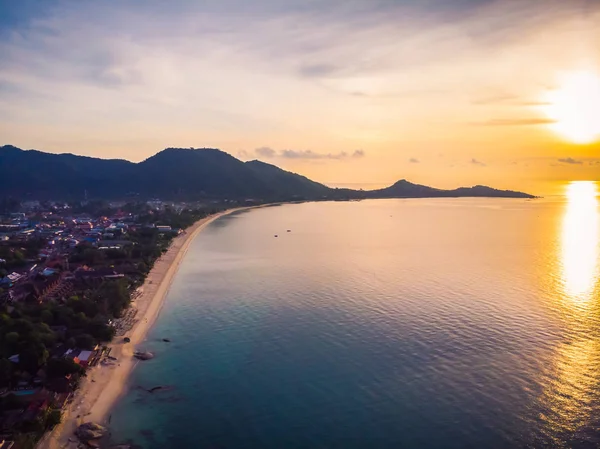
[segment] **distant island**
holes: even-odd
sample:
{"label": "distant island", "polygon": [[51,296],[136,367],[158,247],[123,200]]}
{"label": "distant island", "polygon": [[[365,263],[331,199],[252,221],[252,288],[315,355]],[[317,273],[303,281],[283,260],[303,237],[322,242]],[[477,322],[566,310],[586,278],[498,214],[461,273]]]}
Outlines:
{"label": "distant island", "polygon": [[23,150],[10,145],[0,146],[0,191],[2,195],[26,199],[57,199],[72,200],[86,197],[106,199],[142,199],[159,198],[169,200],[193,201],[206,199],[219,200],[250,200],[257,202],[323,200],[345,200],[391,198],[478,197],[531,198],[535,196],[523,192],[495,189],[485,186],[464,187],[446,190],[415,184],[402,180],[386,188],[368,191],[348,189],[331,188],[294,173],[283,170],[276,166],[256,160],[244,162],[218,149],[196,149],[168,148],[141,162],[135,163],[124,160],[111,160],[67,154],[55,154],[32,150]]}

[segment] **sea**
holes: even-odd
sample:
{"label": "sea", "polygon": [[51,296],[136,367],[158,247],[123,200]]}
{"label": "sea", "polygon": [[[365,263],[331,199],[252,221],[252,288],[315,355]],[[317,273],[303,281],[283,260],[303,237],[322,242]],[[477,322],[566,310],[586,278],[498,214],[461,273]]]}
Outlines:
{"label": "sea", "polygon": [[145,449],[180,448],[232,449],[477,448],[600,448],[600,352],[599,209],[596,183],[580,182],[565,186],[565,195],[540,199],[400,199],[290,204],[238,212],[216,220],[195,238],[174,280],[158,321],[141,347],[155,353],[155,359],[139,363],[129,379],[128,391],[110,415],[113,441],[132,442]]}

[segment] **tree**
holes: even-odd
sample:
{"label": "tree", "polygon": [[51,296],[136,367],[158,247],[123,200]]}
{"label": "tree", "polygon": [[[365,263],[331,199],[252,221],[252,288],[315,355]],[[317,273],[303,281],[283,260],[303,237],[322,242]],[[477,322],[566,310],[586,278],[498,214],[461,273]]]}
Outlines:
{"label": "tree", "polygon": [[53,315],[51,311],[47,310],[43,310],[41,313],[40,317],[42,322],[49,324],[52,324],[53,320]]}
{"label": "tree", "polygon": [[17,266],[24,265],[26,262],[24,254],[19,250],[15,250],[13,253],[13,265]]}
{"label": "tree", "polygon": [[16,395],[11,393],[12,394],[7,394],[6,396],[0,397],[0,410],[12,410],[17,409],[22,407],[22,403]]}
{"label": "tree", "polygon": [[13,363],[8,360],[3,358],[4,359],[0,359],[0,386],[7,386],[10,382],[12,378]]}
{"label": "tree", "polygon": [[110,259],[125,259],[128,257],[128,253],[125,250],[121,249],[109,249],[105,251],[106,256]]}
{"label": "tree", "polygon": [[26,335],[30,333],[34,330],[34,326],[32,322],[25,318],[19,318],[14,321],[14,326],[15,330],[19,332],[21,334]]}
{"label": "tree", "polygon": [[20,336],[18,332],[10,332],[5,335],[5,339],[6,343],[13,346],[17,344],[20,338]]}
{"label": "tree", "polygon": [[92,322],[86,327],[86,332],[93,336],[96,339],[100,341],[111,341],[115,333],[115,329],[104,322],[104,321],[97,320]]}
{"label": "tree", "polygon": [[70,359],[64,358],[55,358],[48,360],[47,367],[46,371],[49,378],[59,378],[64,377],[70,374],[81,374],[85,371],[84,368],[79,365]]}
{"label": "tree", "polygon": [[40,366],[44,365],[48,358],[49,354],[44,345],[38,341],[28,341],[20,352],[19,355],[19,366],[24,370],[32,374],[36,372]]}
{"label": "tree", "polygon": [[61,422],[62,415],[60,410],[53,409],[55,410],[51,410],[46,419],[46,426],[49,430],[50,429],[57,425]]}
{"label": "tree", "polygon": [[77,336],[75,340],[76,340],[76,345],[81,348],[84,349],[89,350],[93,349],[95,345],[95,341],[93,337],[91,335],[87,334],[82,334],[78,336]]}
{"label": "tree", "polygon": [[43,343],[45,347],[49,348],[53,346],[55,344],[56,340],[56,335],[52,332],[48,332],[50,333],[43,333],[39,334],[39,340]]}
{"label": "tree", "polygon": [[37,441],[36,439],[36,435],[31,433],[18,433],[15,438],[15,446],[21,449],[34,449],[36,445]]}
{"label": "tree", "polygon": [[121,316],[121,312],[130,304],[130,295],[128,289],[128,283],[124,278],[116,281],[108,281],[102,284],[94,293],[94,298],[97,303],[107,305],[102,308],[108,309],[105,311],[116,317]]}

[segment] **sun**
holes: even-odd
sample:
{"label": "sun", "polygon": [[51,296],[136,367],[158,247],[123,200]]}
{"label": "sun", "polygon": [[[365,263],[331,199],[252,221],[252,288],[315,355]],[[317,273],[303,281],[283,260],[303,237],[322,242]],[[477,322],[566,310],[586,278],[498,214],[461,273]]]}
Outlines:
{"label": "sun", "polygon": [[552,120],[551,129],[566,139],[577,144],[588,144],[600,140],[600,77],[592,71],[580,71],[567,74],[562,80],[558,88],[549,92],[544,99],[545,105],[543,109],[548,118]]}

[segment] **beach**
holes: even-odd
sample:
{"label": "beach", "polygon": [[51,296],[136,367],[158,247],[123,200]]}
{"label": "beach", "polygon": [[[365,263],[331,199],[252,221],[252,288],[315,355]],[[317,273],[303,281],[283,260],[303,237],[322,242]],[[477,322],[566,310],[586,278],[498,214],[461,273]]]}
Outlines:
{"label": "beach", "polygon": [[74,433],[78,426],[86,422],[94,422],[105,426],[109,424],[110,417],[109,412],[117,400],[124,392],[128,376],[139,360],[133,357],[137,345],[143,342],[147,333],[157,318],[172,281],[187,250],[197,234],[211,222],[223,216],[246,208],[237,208],[215,214],[200,220],[175,238],[167,251],[155,263],[131,306],[136,309],[135,322],[126,336],[130,338],[130,342],[125,343],[123,337],[115,337],[108,346],[111,350],[111,357],[115,357],[114,363],[101,363],[87,371],[87,376],[83,378],[72,402],[64,412],[62,422],[51,432],[45,435],[38,445],[38,449],[76,449],[80,444]]}

